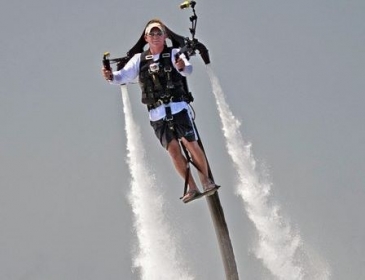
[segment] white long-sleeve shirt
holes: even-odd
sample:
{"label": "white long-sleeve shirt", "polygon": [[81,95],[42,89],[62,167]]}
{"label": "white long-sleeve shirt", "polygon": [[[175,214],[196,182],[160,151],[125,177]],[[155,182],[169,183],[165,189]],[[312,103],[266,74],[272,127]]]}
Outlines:
{"label": "white long-sleeve shirt", "polygon": [[[140,69],[140,64],[141,52],[133,56],[121,70],[113,72],[113,80],[109,82],[116,85],[125,84],[131,83],[138,77]],[[164,103],[158,107],[150,110],[149,113],[149,119],[152,121],[156,121],[165,118],[166,114],[165,107]],[[190,110],[189,105],[184,101],[179,102],[171,102],[168,104],[171,108],[172,114],[176,114],[184,109]],[[192,65],[190,63],[186,58],[184,54],[181,54],[180,57],[184,62],[185,66],[183,70],[178,72],[183,76],[187,76],[191,74],[193,69]],[[175,62],[175,54],[181,49],[173,48],[171,54],[171,58],[172,64],[176,69]],[[155,54],[157,55],[153,55],[153,60],[156,61],[160,58],[160,54]]]}

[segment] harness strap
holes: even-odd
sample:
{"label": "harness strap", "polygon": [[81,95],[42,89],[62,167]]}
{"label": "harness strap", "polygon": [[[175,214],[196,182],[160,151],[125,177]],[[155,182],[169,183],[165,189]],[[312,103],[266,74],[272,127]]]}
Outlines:
{"label": "harness strap", "polygon": [[166,74],[166,78],[167,82],[166,86],[166,90],[169,96],[170,94],[171,96],[171,90],[175,88],[175,87],[172,81],[172,74],[171,55],[171,50],[170,52],[162,53],[161,56],[162,57],[161,62],[163,63],[164,67],[164,71]]}
{"label": "harness strap", "polygon": [[[185,146],[180,140],[179,142],[184,152],[185,156],[187,160],[186,170],[185,177],[184,190],[183,195],[184,197],[187,191],[189,175],[190,173],[190,164],[188,163],[192,163],[195,167],[195,165],[192,161],[190,156]],[[169,129],[174,130],[173,120],[173,116],[171,111],[171,107],[168,105],[166,105],[165,108],[166,115],[165,120],[166,121],[169,128]]]}
{"label": "harness strap", "polygon": [[182,198],[183,197],[186,195],[188,187],[188,183],[190,171],[190,164],[188,163],[192,162],[189,154],[185,146],[181,141],[180,143],[182,148],[184,152],[185,156],[187,160],[187,163],[185,176],[185,180],[183,194]]}
{"label": "harness strap", "polygon": [[173,117],[171,110],[171,107],[168,105],[166,105],[165,108],[166,115],[165,120],[167,122],[169,129],[174,130]]}

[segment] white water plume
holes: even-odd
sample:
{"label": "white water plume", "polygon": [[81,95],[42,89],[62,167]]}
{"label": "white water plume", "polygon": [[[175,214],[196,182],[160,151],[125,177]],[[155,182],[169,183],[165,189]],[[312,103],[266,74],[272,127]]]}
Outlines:
{"label": "white water plume", "polygon": [[164,201],[157,188],[154,176],[147,166],[145,158],[145,151],[141,139],[140,127],[135,123],[132,115],[131,106],[126,86],[121,87],[123,102],[123,107],[125,118],[125,127],[127,138],[128,161],[130,172],[132,178],[131,185],[130,201],[134,215],[134,225],[138,241],[138,254],[134,261],[134,265],[139,268],[142,280],[169,280],[173,279],[182,280],[190,280],[195,279],[189,275],[185,266],[179,258],[179,252],[173,232],[169,226],[164,213]]}
{"label": "white water plume", "polygon": [[[225,97],[218,80],[209,65],[207,69],[212,86],[223,128],[224,135],[228,152],[234,164],[239,176],[239,185],[237,189],[237,193],[242,199],[249,218],[253,223],[257,231],[259,240],[255,252],[256,257],[261,260],[264,265],[277,279],[288,280],[302,280],[306,279],[314,280],[318,279],[322,280],[329,279],[330,274],[326,264],[317,256],[313,253],[309,255],[304,249],[304,245],[298,232],[294,231],[289,224],[280,214],[279,206],[269,201],[271,188],[271,183],[266,180],[256,168],[256,161],[252,154],[250,143],[245,143],[239,130],[240,126],[240,122],[234,117],[225,99]],[[316,263],[312,262],[316,256]]]}

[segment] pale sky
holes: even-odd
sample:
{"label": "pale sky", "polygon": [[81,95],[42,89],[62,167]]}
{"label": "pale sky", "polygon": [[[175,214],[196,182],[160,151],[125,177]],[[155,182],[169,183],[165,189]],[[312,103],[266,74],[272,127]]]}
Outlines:
{"label": "pale sky", "polygon": [[[189,36],[191,10],[179,10],[180,1],[97,1],[12,0],[1,4],[0,15],[1,46],[0,111],[0,280],[62,280],[139,279],[132,267],[136,239],[131,208],[127,198],[130,188],[130,176],[126,160],[126,136],[119,87],[107,85],[100,75],[102,53],[109,50],[114,57],[124,56],[138,39],[146,22],[152,18],[159,17],[176,33]],[[240,131],[246,141],[251,142],[255,158],[268,169],[272,183],[272,200],[280,206],[283,214],[300,233],[304,243],[331,267],[333,280],[359,280],[365,278],[364,168],[365,148],[364,110],[365,66],[365,4],[364,0],[302,1],[223,1],[197,1],[198,24],[196,37],[209,48],[213,68],[219,79],[232,112],[242,123]],[[200,57],[193,57],[194,73],[189,79],[189,86],[195,97],[194,107],[197,115],[197,122],[217,183],[221,184],[220,195],[229,228],[241,279],[275,279],[252,253],[257,235],[241,201],[236,194],[237,175],[226,150],[222,131],[208,77]],[[138,86],[131,86],[129,92],[135,118],[141,127],[148,160],[161,184],[161,192],[168,202],[166,207],[172,227],[178,232],[193,275],[200,280],[223,279],[223,270],[211,221],[206,204],[203,200],[185,206],[179,199],[184,183],[175,173],[167,154],[159,145],[148,122],[146,109],[141,105]]]}

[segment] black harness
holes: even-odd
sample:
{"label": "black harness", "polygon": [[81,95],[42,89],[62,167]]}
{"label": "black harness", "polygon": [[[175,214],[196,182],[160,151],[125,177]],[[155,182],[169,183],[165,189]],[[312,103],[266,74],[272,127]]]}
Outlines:
{"label": "black harness", "polygon": [[146,104],[149,110],[157,107],[163,104],[167,104],[173,102],[185,101],[190,102],[187,94],[183,86],[183,77],[178,72],[172,64],[171,55],[172,48],[165,46],[165,47],[158,60],[156,61],[153,60],[153,55],[151,55],[149,50],[142,53],[141,52],[140,65],[139,81],[142,92],[142,103]]}

